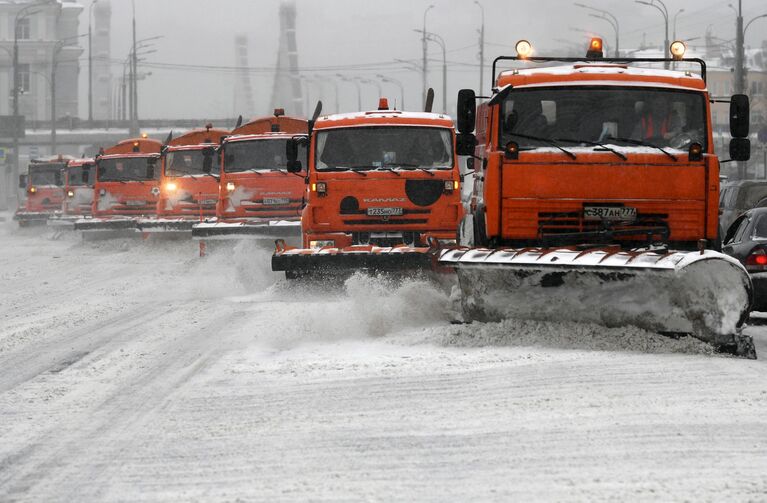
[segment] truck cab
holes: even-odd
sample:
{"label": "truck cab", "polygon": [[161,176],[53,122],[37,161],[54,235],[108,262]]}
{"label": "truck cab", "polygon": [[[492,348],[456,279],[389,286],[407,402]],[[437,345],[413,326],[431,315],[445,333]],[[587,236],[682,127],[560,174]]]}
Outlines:
{"label": "truck cab", "polygon": [[161,189],[157,207],[158,218],[179,218],[193,221],[214,216],[219,193],[219,161],[216,149],[229,132],[225,130],[215,129],[209,124],[205,129],[193,131],[172,139],[162,150],[161,162],[160,185]]}
{"label": "truck cab", "polygon": [[147,216],[156,214],[160,190],[159,183],[161,142],[144,137],[125,140],[105,150],[96,157],[97,172],[94,189],[93,215],[98,218]]}
{"label": "truck cab", "polygon": [[64,176],[63,172],[69,159],[59,156],[55,158],[32,160],[29,165],[27,174],[21,176],[19,182],[20,188],[24,188],[26,192],[26,198],[23,204],[19,207],[14,215],[14,219],[18,221],[20,226],[32,225],[36,223],[45,224],[48,218],[60,212],[64,198]]}
{"label": "truck cab", "polygon": [[95,160],[91,158],[71,159],[64,170],[64,192],[65,196],[61,208],[63,217],[82,216],[91,215],[94,196],[94,181],[96,174]]}
{"label": "truck cab", "polygon": [[380,100],[378,110],[322,116],[315,121],[310,140],[305,206],[302,217],[303,248],[344,247],[355,245],[391,246],[404,245],[416,247],[426,245],[431,237],[444,242],[455,242],[457,224],[462,216],[458,159],[456,155],[454,123],[449,116],[434,113],[391,110],[385,98]]}
{"label": "truck cab", "polygon": [[[462,125],[464,152],[478,157],[468,219],[462,226],[464,244],[519,247],[595,244],[619,244],[627,248],[658,243],[680,250],[696,249],[702,238],[715,248],[719,246],[718,206],[719,190],[719,161],[712,138],[710,98],[705,81],[705,63],[700,60],[683,60],[691,66],[700,65],[695,71],[649,68],[647,60],[633,66],[624,61],[603,60],[600,55],[588,59],[505,57],[496,59],[496,64],[508,60],[530,66],[498,72],[493,96],[473,111],[474,93],[468,89],[459,100],[459,121]],[[742,136],[734,139],[732,153],[739,156],[745,141]],[[535,64],[554,61],[558,64],[535,68]],[[736,108],[743,103],[735,96],[732,104]],[[476,114],[476,136],[470,133],[473,129]]]}
{"label": "truck cab", "polygon": [[287,172],[286,143],[297,135],[307,135],[307,120],[285,116],[283,109],[276,109],[273,116],[258,118],[233,130],[223,141],[219,149],[221,164],[218,200],[215,218],[194,226],[192,232],[195,238],[271,238],[297,236],[300,232],[300,220],[305,184],[303,174],[295,174]]}

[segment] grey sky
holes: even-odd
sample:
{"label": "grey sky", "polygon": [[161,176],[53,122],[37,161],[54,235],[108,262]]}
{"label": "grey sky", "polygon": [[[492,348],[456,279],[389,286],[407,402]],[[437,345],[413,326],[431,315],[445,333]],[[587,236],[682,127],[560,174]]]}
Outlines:
{"label": "grey sky", "polygon": [[[472,0],[297,0],[297,31],[300,65],[316,68],[312,73],[331,75],[342,73],[372,78],[380,72],[406,83],[406,104],[409,109],[421,104],[421,74],[393,61],[400,59],[421,62],[420,35],[412,30],[422,27],[424,9],[432,3],[436,5],[427,15],[427,29],[444,37],[448,52],[448,107],[452,107],[458,88],[479,86],[478,68],[453,63],[477,64],[480,9]],[[165,35],[155,43],[157,52],[148,56],[148,62],[193,65],[234,66],[234,37],[237,32],[249,34],[251,67],[272,67],[276,60],[279,0],[136,0],[138,38]],[[586,46],[586,31],[604,35],[606,44],[611,47],[615,34],[607,22],[589,16],[589,12],[563,0],[482,0],[485,12],[487,65],[497,55],[513,53],[514,42],[522,37],[530,40],[540,53],[560,53],[569,41]],[[214,118],[232,116],[242,112],[233,109],[233,73],[228,71],[178,70],[151,68],[152,75],[140,83],[140,116],[147,118]],[[678,38],[702,37],[710,24],[716,37],[734,39],[734,13],[725,0],[665,0],[671,16],[683,7],[677,22]],[[620,18],[621,50],[638,46],[645,37],[647,43],[660,45],[664,38],[661,12],[631,0],[580,0],[586,4],[608,10]],[[130,47],[131,0],[113,0],[113,59],[124,59]],[[269,73],[255,72],[251,76],[256,98],[256,113],[268,112],[272,81]],[[441,48],[430,43],[430,84],[437,94],[436,103],[442,103]],[[755,47],[767,38],[767,19],[759,19],[749,28],[746,43]],[[352,83],[340,84],[342,110],[356,109],[356,91]],[[743,0],[745,20],[767,12],[766,0]],[[363,108],[375,107],[377,91],[371,84],[363,86]],[[333,108],[332,87],[324,86],[326,109]],[[384,83],[384,91],[391,99],[400,97],[397,88]],[[381,63],[380,69],[354,69],[354,65]],[[82,19],[83,32],[88,27],[85,13]],[[122,74],[119,65],[114,68],[114,75]],[[309,89],[317,95],[317,84]],[[486,89],[490,74],[486,71]],[[83,70],[83,94],[86,87]]]}

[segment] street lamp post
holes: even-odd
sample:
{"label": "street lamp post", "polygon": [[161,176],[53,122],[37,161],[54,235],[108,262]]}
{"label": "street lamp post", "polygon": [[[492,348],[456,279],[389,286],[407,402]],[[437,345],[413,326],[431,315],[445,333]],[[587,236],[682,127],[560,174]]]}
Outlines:
{"label": "street lamp post", "polygon": [[665,37],[663,51],[664,57],[666,60],[664,63],[665,70],[669,68],[669,35],[669,22],[668,11],[662,0],[652,0],[648,1],[642,0],[636,0],[637,3],[653,7],[660,11],[664,18],[665,26]]}
{"label": "street lamp post", "polygon": [[383,96],[383,91],[380,82],[372,79],[360,79],[360,82],[366,84],[374,85],[376,87],[379,99]]}
{"label": "street lamp post", "polygon": [[441,36],[430,32],[426,32],[426,36],[428,40],[435,42],[441,47],[443,54],[443,113],[447,115],[447,75],[446,52],[446,46],[444,41]]}
{"label": "street lamp post", "polygon": [[93,7],[99,0],[92,0],[88,12],[88,119],[89,123],[93,123],[93,96],[92,83],[93,79],[92,64],[93,60],[92,55],[92,11]]}
{"label": "street lamp post", "polygon": [[[756,16],[748,21],[743,28],[738,47],[738,53],[740,56],[740,62],[738,66],[740,68],[739,75],[740,91],[735,92],[744,92],[746,88],[745,81],[746,70],[745,69],[745,60],[744,49],[746,32],[751,24],[758,19],[767,17],[767,13]],[[742,16],[739,15],[740,24],[743,25]]]}
{"label": "street lamp post", "polygon": [[590,16],[607,21],[613,28],[615,32],[615,42],[614,57],[618,58],[620,54],[619,45],[619,23],[617,17],[608,11],[596,8],[577,2],[573,5],[592,11],[593,11]]}
{"label": "street lamp post", "polygon": [[39,2],[25,6],[17,12],[14,21],[14,31],[13,60],[12,64],[13,68],[13,88],[12,92],[13,104],[13,143],[12,148],[13,152],[12,163],[12,184],[18,179],[19,171],[19,128],[20,124],[19,117],[19,50],[18,42],[19,38],[19,21],[40,11],[30,10],[45,4]]}
{"label": "street lamp post", "polygon": [[375,75],[383,82],[392,83],[398,86],[400,90],[400,106],[399,104],[401,110],[405,110],[404,90],[404,86],[402,82],[396,79],[391,78],[380,74]]}
{"label": "street lamp post", "polygon": [[484,48],[485,26],[485,22],[484,9],[479,0],[475,0],[474,3],[481,8],[481,27],[479,31],[480,36],[479,40],[479,44],[480,74],[480,84],[479,91],[481,94],[484,90]]}
{"label": "street lamp post", "polygon": [[426,19],[427,13],[436,6],[432,4],[425,9],[423,16],[422,41],[422,97],[423,101],[422,106],[425,106],[427,87],[427,72],[428,74],[427,65],[428,51],[427,42]]}
{"label": "street lamp post", "polygon": [[677,18],[679,14],[685,11],[685,9],[681,7],[675,14],[673,18],[673,35],[672,37],[674,41],[678,40],[677,37],[677,31],[676,26],[677,28]]}

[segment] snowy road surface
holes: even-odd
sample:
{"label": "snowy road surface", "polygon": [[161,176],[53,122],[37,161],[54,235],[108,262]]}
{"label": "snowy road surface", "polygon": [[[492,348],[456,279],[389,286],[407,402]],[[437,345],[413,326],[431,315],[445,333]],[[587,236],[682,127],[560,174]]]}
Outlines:
{"label": "snowy road surface", "polygon": [[767,328],[749,327],[764,360],[751,361],[716,355],[698,341],[665,339],[636,329],[508,321],[500,324],[452,326],[448,296],[428,285],[414,281],[394,288],[369,278],[354,278],[339,293],[291,290],[267,269],[269,252],[239,245],[233,250],[219,249],[201,261],[192,242],[149,243],[122,241],[82,244],[73,235],[52,239],[49,230],[20,230],[7,221],[0,230],[0,501],[327,501],[606,500],[767,500]]}

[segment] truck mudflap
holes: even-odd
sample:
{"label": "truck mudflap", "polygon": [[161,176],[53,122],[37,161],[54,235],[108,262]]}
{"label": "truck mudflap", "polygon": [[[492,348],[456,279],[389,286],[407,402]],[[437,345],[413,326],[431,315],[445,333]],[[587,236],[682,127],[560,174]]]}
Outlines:
{"label": "truck mudflap", "polygon": [[354,245],[341,248],[336,247],[310,248],[312,249],[288,247],[282,240],[277,240],[275,252],[272,257],[272,270],[276,272],[285,272],[288,279],[350,275],[358,271],[362,271],[374,274],[380,273],[447,272],[451,268],[440,268],[437,263],[438,247],[415,247],[407,246],[381,247],[370,245]]}
{"label": "truck mudflap", "polygon": [[194,224],[192,228],[192,237],[196,239],[213,240],[242,239],[256,239],[267,240],[301,238],[301,225],[300,220],[276,220],[262,219],[237,222],[207,221]]}
{"label": "truck mudflap", "polygon": [[191,234],[194,225],[199,223],[200,219],[178,218],[139,218],[136,222],[136,226],[137,230],[144,233],[157,234],[167,233],[178,234]]}
{"label": "truck mudflap", "polygon": [[721,350],[749,358],[756,358],[753,340],[741,332],[754,299],[750,276],[738,261],[715,251],[689,252],[646,250],[627,251],[609,247],[583,249],[565,248],[484,249],[458,248],[443,250],[439,258],[439,264],[455,267],[462,294],[462,306],[466,321],[495,321],[505,318],[590,322],[612,327],[630,325],[669,335],[689,334]]}

